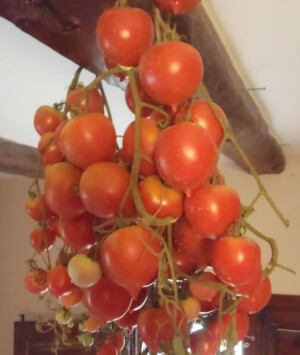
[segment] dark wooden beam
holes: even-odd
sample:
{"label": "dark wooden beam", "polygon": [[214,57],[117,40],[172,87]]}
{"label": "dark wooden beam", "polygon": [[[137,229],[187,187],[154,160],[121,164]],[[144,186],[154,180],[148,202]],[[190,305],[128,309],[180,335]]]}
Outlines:
{"label": "dark wooden beam", "polygon": [[[227,52],[204,8],[201,7],[188,15],[173,17],[178,24],[178,29],[185,39],[196,47],[202,55],[205,63],[205,73],[204,80],[214,100],[224,108],[230,123],[238,139],[246,151],[259,173],[279,173],[285,168],[285,159],[281,148],[269,131],[262,114],[255,103],[231,62]],[[91,0],[87,1],[77,0],[0,0],[0,15],[12,22],[21,29],[38,39],[69,59],[95,73],[103,71],[103,59],[97,47],[95,37],[95,27],[98,16],[104,9],[110,7],[114,4],[115,0]],[[232,145],[226,144],[224,152],[239,164],[244,166],[236,151]],[[152,1],[146,0],[132,0],[131,2],[150,11]]]}
{"label": "dark wooden beam", "polygon": [[0,139],[0,172],[31,177],[35,176],[36,172],[39,153],[35,148],[22,144],[17,143],[1,138]]}

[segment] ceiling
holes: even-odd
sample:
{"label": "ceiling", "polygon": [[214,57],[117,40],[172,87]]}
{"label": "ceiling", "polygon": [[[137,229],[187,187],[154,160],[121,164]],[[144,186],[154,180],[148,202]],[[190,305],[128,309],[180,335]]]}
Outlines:
{"label": "ceiling", "polygon": [[[242,1],[234,0],[203,0],[238,69],[248,88],[266,88],[262,90],[250,91],[263,111],[273,132],[286,151],[300,151],[300,101],[298,97],[298,85],[300,77],[300,41],[298,37],[300,30],[300,23],[297,18],[300,11],[300,2],[296,0],[291,0],[284,2],[277,0],[246,0]],[[18,29],[13,25],[0,17],[0,37],[1,41],[0,74],[1,78],[0,91],[1,98],[0,115],[0,136],[31,145],[36,145],[39,136],[34,132],[32,124],[33,115],[37,107],[44,104],[50,104],[63,100],[68,85],[76,69],[76,65]],[[117,88],[106,85],[118,133],[121,134],[132,117],[125,104],[122,91]],[[81,79],[87,83],[92,80],[92,75],[85,71]]]}

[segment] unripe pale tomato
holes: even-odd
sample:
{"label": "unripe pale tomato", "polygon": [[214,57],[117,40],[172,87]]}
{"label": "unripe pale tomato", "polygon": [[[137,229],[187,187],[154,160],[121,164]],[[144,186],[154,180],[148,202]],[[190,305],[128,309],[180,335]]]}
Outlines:
{"label": "unripe pale tomato", "polygon": [[166,42],[157,44],[146,50],[141,59],[139,66],[139,73],[142,85],[149,96],[159,103],[171,106],[177,106],[193,95],[201,83],[203,75],[203,64],[201,56],[191,45],[183,42]]}
{"label": "unripe pale tomato", "polygon": [[48,271],[47,279],[49,290],[54,296],[58,297],[64,294],[71,292],[74,287],[74,286],[71,281],[67,271],[67,267],[57,266],[52,268]]}
{"label": "unripe pale tomato", "polygon": [[180,301],[180,305],[184,311],[186,315],[188,323],[189,322],[191,322],[195,320],[198,316],[201,310],[201,305],[199,301],[194,297],[188,297],[187,299],[183,300]]}
{"label": "unripe pale tomato", "polygon": [[39,135],[42,135],[48,132],[54,132],[57,127],[60,123],[63,117],[61,113],[54,108],[50,106],[42,106],[40,107],[39,107],[35,114],[34,119],[34,126]]}
{"label": "unripe pale tomato", "polygon": [[61,325],[65,325],[69,323],[72,319],[72,315],[70,309],[60,308],[56,310],[55,315],[55,319],[57,323]]}
{"label": "unripe pale tomato", "polygon": [[69,261],[68,266],[68,274],[73,284],[81,288],[87,288],[92,286],[96,284],[100,280],[101,276],[101,271],[100,266],[98,262],[91,259],[84,254],[78,254],[73,256],[71,260]]}
{"label": "unripe pale tomato", "polygon": [[60,139],[63,152],[69,161],[80,168],[84,169],[94,163],[111,160],[116,150],[116,137],[115,130],[111,121],[105,116],[100,113],[91,113],[78,116],[68,122],[63,128],[60,135]]}
{"label": "unripe pale tomato", "polygon": [[154,30],[151,17],[143,10],[136,8],[125,8],[113,7],[103,12],[98,20],[96,34],[98,44],[104,56],[114,63],[126,66],[136,66],[145,50],[152,44],[154,36]]}
{"label": "unripe pale tomato", "polygon": [[88,90],[84,87],[70,91],[67,97],[66,104],[69,110],[70,110],[78,115],[80,114],[93,113],[103,113],[103,99],[101,95],[97,89]]}
{"label": "unripe pale tomato", "polygon": [[40,138],[37,149],[41,152],[42,156],[42,164],[45,166],[50,164],[54,164],[63,161],[64,157],[64,155],[60,150],[55,140],[54,136],[54,132],[48,132],[44,134]]}
{"label": "unripe pale tomato", "polygon": [[199,3],[200,5],[201,0],[155,0],[155,2],[159,8],[169,11],[176,15],[181,14],[183,14],[192,11]]}
{"label": "unripe pale tomato", "polygon": [[31,232],[30,237],[30,242],[33,248],[40,253],[50,248],[54,243],[56,239],[56,232],[48,228],[43,229],[41,228],[36,228]]}
{"label": "unripe pale tomato", "polygon": [[24,280],[24,284],[27,290],[32,293],[35,294],[39,294],[47,291],[48,287],[47,280],[47,271],[39,268],[37,269],[31,270],[26,273]]}
{"label": "unripe pale tomato", "polygon": [[216,296],[218,292],[215,288],[208,286],[203,283],[201,283],[201,281],[214,283],[219,283],[219,281],[217,277],[213,274],[209,272],[205,272],[200,275],[197,278],[198,281],[190,281],[189,284],[189,289],[191,293],[197,300],[202,301],[210,301]]}
{"label": "unripe pale tomato", "polygon": [[83,296],[82,290],[80,288],[76,287],[74,287],[70,293],[59,297],[59,303],[64,307],[68,309],[72,307],[74,307],[80,304],[82,300]]}
{"label": "unripe pale tomato", "polygon": [[176,189],[184,192],[188,195],[194,190],[205,184],[211,176],[215,168],[217,160],[217,150],[216,145],[206,131],[201,127],[193,123],[180,123],[168,128],[161,133],[157,141],[154,153],[155,163],[159,174],[167,184]]}

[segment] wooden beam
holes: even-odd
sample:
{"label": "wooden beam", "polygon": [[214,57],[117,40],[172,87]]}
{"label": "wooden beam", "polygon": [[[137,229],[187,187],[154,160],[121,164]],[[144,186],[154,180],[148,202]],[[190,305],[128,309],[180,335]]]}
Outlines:
{"label": "wooden beam", "polygon": [[[178,29],[185,39],[196,47],[202,55],[205,63],[205,73],[204,80],[214,100],[223,108],[238,139],[246,151],[259,173],[279,173],[285,168],[285,159],[281,148],[269,131],[262,114],[255,103],[231,62],[227,52],[214,27],[203,7],[200,7],[189,15],[173,17],[178,24]],[[97,47],[95,36],[95,30],[96,22],[101,12],[114,4],[115,0],[91,0],[87,1],[77,0],[0,0],[0,15],[12,22],[21,29],[33,36],[76,63],[95,73],[103,71],[103,59]],[[236,151],[231,144],[226,144],[224,152],[239,164],[244,166]],[[151,11],[151,1],[141,0],[131,0],[131,3]]]}
{"label": "wooden beam", "polygon": [[35,148],[22,144],[17,143],[1,138],[0,139],[0,172],[31,177],[35,176],[36,172],[39,153]]}

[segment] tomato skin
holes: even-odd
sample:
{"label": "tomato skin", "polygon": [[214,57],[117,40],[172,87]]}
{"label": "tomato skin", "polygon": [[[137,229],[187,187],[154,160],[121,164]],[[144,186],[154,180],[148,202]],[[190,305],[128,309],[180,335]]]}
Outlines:
{"label": "tomato skin", "polygon": [[155,0],[155,2],[159,8],[169,11],[176,15],[181,14],[183,14],[192,11],[197,5],[201,3],[201,0]]}
{"label": "tomato skin", "polygon": [[[233,286],[245,283],[249,281],[261,263],[261,253],[258,244],[248,237],[239,237],[225,236],[215,241],[212,249],[211,264],[218,278],[225,283]],[[229,254],[231,258],[227,258]]]}
{"label": "tomato skin", "polygon": [[138,63],[144,51],[152,44],[154,37],[154,30],[151,17],[143,10],[136,8],[110,8],[102,13],[98,20],[96,34],[98,45],[104,56],[113,62],[125,66],[136,66]]}
{"label": "tomato skin", "polygon": [[238,310],[245,312],[249,314],[254,314],[260,312],[269,302],[271,298],[272,294],[270,279],[267,277],[258,284],[247,297],[243,298],[238,304]]}
{"label": "tomato skin", "polygon": [[215,168],[217,160],[217,149],[215,144],[211,138],[204,129],[193,123],[181,123],[168,128],[161,133],[157,141],[154,152],[155,163],[159,174],[167,184],[175,189],[185,192],[188,196],[191,191],[196,189],[205,184],[211,176]]}
{"label": "tomato skin", "polygon": [[30,237],[30,242],[32,246],[36,251],[40,253],[50,248],[54,243],[56,239],[56,232],[48,228],[43,229],[41,228],[36,228],[31,232]]}
{"label": "tomato skin", "polygon": [[118,352],[115,346],[111,343],[104,343],[98,350],[96,355],[118,355]]}
{"label": "tomato skin", "polygon": [[142,180],[139,186],[139,190],[142,201],[145,208],[149,214],[155,215],[160,218],[169,217],[173,217],[176,221],[176,219],[180,218],[183,213],[183,208],[184,194],[181,192],[174,189],[168,187],[163,184],[160,179],[158,175],[151,175]]}
{"label": "tomato skin", "polygon": [[118,352],[120,352],[124,349],[126,341],[125,337],[122,331],[118,331],[114,333],[113,334],[106,338],[105,343],[112,343],[116,348]]}
{"label": "tomato skin", "polygon": [[69,294],[63,295],[59,297],[59,303],[63,306],[68,309],[76,306],[80,304],[82,300],[83,294],[81,289],[77,287],[75,287]]}
{"label": "tomato skin", "polygon": [[[156,173],[156,169],[154,164],[154,148],[161,131],[154,120],[143,118],[141,120],[141,128],[140,132],[141,142],[140,141],[142,154],[149,158],[153,163],[150,162],[142,158],[139,169],[139,173],[145,176],[148,176]],[[132,165],[134,157],[135,141],[134,137],[135,125],[134,120],[127,128],[124,134],[123,139],[122,156],[122,160]]]}
{"label": "tomato skin", "polygon": [[[187,275],[191,275],[196,271],[197,267],[197,266],[194,262],[190,261],[186,255],[182,252],[181,252],[176,248],[173,247],[173,259],[176,266],[179,270],[187,274]],[[169,271],[168,275],[171,279],[171,275]]]}
{"label": "tomato skin", "polygon": [[262,281],[262,267],[260,264],[252,276],[247,282],[240,285],[238,285],[234,286],[234,289],[237,294],[242,295],[247,295],[251,294],[254,290],[254,289],[258,287],[258,286]]}
{"label": "tomato skin", "polygon": [[34,119],[34,126],[39,135],[42,135],[48,132],[54,132],[57,127],[60,123],[63,117],[61,113],[54,108],[50,106],[45,105],[38,108],[35,114]]}
{"label": "tomato skin", "polygon": [[45,166],[50,164],[54,164],[63,161],[64,157],[64,155],[60,150],[54,138],[54,132],[48,132],[44,134],[40,138],[37,149],[42,153],[42,164]]}
{"label": "tomato skin", "polygon": [[[142,287],[148,285],[151,280],[155,277],[158,269],[158,257],[154,253],[158,254],[161,250],[161,244],[145,229],[138,226],[130,226],[117,230],[108,236],[101,245],[99,254],[100,262],[107,277],[128,290],[133,298],[135,299]],[[145,245],[148,245],[148,249]]]}
{"label": "tomato skin", "polygon": [[189,298],[180,301],[180,305],[183,309],[186,315],[188,323],[189,322],[191,322],[195,320],[198,316],[201,310],[201,305],[199,301],[196,298],[192,297],[187,297]]}
{"label": "tomato skin", "polygon": [[60,137],[63,151],[69,161],[80,168],[84,169],[96,162],[109,161],[111,160],[116,149],[116,137],[115,130],[111,121],[105,116],[100,113],[91,113],[78,116],[68,122],[61,131],[61,135]]}
{"label": "tomato skin", "polygon": [[101,321],[92,316],[90,316],[84,321],[83,326],[83,330],[87,332],[94,333],[98,331],[101,326],[105,325],[105,321],[104,323]]}
{"label": "tomato skin", "polygon": [[141,310],[137,310],[137,311],[128,312],[121,318],[115,321],[115,322],[120,328],[128,330],[129,332],[133,332],[131,331],[136,328],[138,320],[138,318],[141,312]]}
{"label": "tomato skin", "polygon": [[124,288],[114,283],[105,277],[103,275],[100,280],[93,286],[89,288],[83,290],[84,298],[84,303],[89,312],[95,317],[104,322],[109,321],[115,320],[121,318],[127,312],[130,307],[132,300],[128,291]]}
{"label": "tomato skin", "polygon": [[79,215],[85,211],[82,201],[76,191],[82,174],[80,170],[68,163],[62,162],[48,167],[45,174],[45,195],[46,201],[50,208],[61,217],[66,218],[71,218]]}
{"label": "tomato skin", "polygon": [[156,102],[172,106],[178,105],[183,102],[194,94],[202,81],[203,73],[203,63],[200,54],[189,44],[182,42],[164,42],[166,43],[157,44],[149,48],[142,56],[139,66],[139,73],[142,85],[149,96],[153,98]]}
{"label": "tomato skin", "polygon": [[[85,170],[80,181],[80,196],[87,210],[98,217],[107,218],[118,216],[120,204],[125,193],[126,193],[129,183],[130,176],[127,170],[115,163],[105,162],[97,163],[90,166]],[[132,216],[135,209],[131,195],[129,194],[127,199],[124,204],[123,212],[125,216]]]}
{"label": "tomato skin", "polygon": [[47,279],[49,291],[55,296],[58,297],[70,292],[71,292],[74,287],[74,286],[71,282],[70,278],[68,275],[67,268],[62,266],[55,266],[48,271]]}
{"label": "tomato skin", "polygon": [[31,270],[27,272],[24,278],[24,284],[27,290],[32,293],[34,294],[38,294],[46,292],[48,288],[47,279],[47,271],[39,268],[37,269]]}
{"label": "tomato skin", "polygon": [[191,346],[192,354],[195,355],[215,355],[217,354],[218,346],[218,340],[210,337],[202,331],[198,331],[191,334]]}
{"label": "tomato skin", "polygon": [[[67,97],[66,104],[69,110],[74,111],[78,114],[95,113],[99,113],[103,112],[103,99],[99,91],[95,88],[89,91],[84,87],[70,91]],[[88,108],[87,106],[88,103]]]}
{"label": "tomato skin", "polygon": [[234,190],[227,186],[223,185],[206,185],[192,192],[190,196],[185,199],[184,208],[186,217],[191,226],[201,233],[204,237],[215,237],[224,234],[235,221],[240,217],[241,209],[241,203],[238,195]]}
{"label": "tomato skin", "polygon": [[[218,290],[200,283],[196,281],[190,281],[189,284],[189,289],[191,293],[197,300],[202,301],[210,301],[218,294]],[[217,277],[213,274],[209,272],[205,272],[201,274],[196,278],[200,281],[204,281],[208,282],[219,283],[219,281]]]}
{"label": "tomato skin", "polygon": [[130,312],[136,311],[142,308],[145,304],[148,298],[148,291],[147,287],[143,287],[138,294],[136,298],[136,299],[133,300],[130,308],[129,311]]}
{"label": "tomato skin", "polygon": [[45,196],[43,195],[39,195],[35,197],[28,199],[25,205],[26,212],[27,212],[30,217],[34,220],[39,222],[43,220],[43,215],[46,221],[47,221],[55,217],[56,215],[49,207],[46,202]]}
{"label": "tomato skin", "polygon": [[93,229],[96,221],[96,218],[92,215],[88,213],[83,213],[82,215],[71,218],[60,218],[58,225],[59,234],[65,243],[77,252],[82,252],[91,249],[96,242],[96,234]]}

